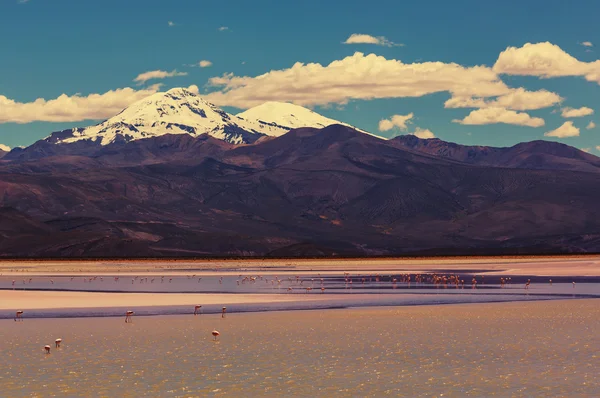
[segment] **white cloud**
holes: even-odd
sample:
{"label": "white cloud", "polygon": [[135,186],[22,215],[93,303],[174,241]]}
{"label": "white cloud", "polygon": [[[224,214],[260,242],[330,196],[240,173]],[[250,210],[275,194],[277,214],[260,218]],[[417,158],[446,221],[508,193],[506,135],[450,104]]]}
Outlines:
{"label": "white cloud", "polygon": [[384,119],[380,120],[379,125],[379,131],[388,131],[396,127],[403,131],[407,131],[407,124],[411,123],[410,119],[412,119],[414,115],[412,112],[407,115],[394,115],[389,119]]}
{"label": "white cloud", "polygon": [[371,44],[389,47],[398,46],[404,46],[403,44],[395,43],[389,40],[383,36],[374,36],[366,34],[360,34],[354,33],[349,36],[342,44]]}
{"label": "white cloud", "polygon": [[200,62],[199,60],[198,66],[202,68],[208,67],[212,66],[212,62],[208,60],[201,60]]}
{"label": "white cloud", "polygon": [[222,26],[217,29],[220,31],[225,31],[230,29],[226,26]]}
{"label": "white cloud", "polygon": [[465,125],[483,125],[501,123],[525,126],[534,127],[539,127],[544,125],[545,123],[543,119],[538,117],[532,117],[528,114],[523,112],[518,112],[498,107],[491,107],[487,108],[479,109],[470,112],[470,114],[461,120],[455,119],[453,122]]}
{"label": "white cloud", "polygon": [[172,21],[168,21],[168,26],[171,27],[176,26],[176,24]]}
{"label": "white cloud", "polygon": [[233,106],[244,109],[259,105],[267,101],[291,102],[302,106],[323,105],[333,103],[344,104],[353,99],[363,99],[417,97],[439,92],[448,92],[458,97],[488,97],[509,94],[511,91],[488,66],[465,67],[454,63],[430,62],[408,64],[373,54],[367,55],[357,52],[353,55],[324,66],[317,63],[304,64],[298,62],[288,69],[274,70],[255,77],[236,76],[231,73],[209,79],[208,85],[222,89],[207,95],[206,99],[220,106]]}
{"label": "white cloud", "polygon": [[589,41],[585,41],[579,44],[583,45],[581,46],[589,47],[593,47],[593,43]]}
{"label": "white cloud", "polygon": [[189,85],[191,86],[187,87],[187,90],[195,94],[199,94],[199,89],[197,85]]}
{"label": "white cloud", "polygon": [[600,145],[598,146],[597,146],[594,148],[598,151],[600,151]]}
{"label": "white cloud", "polygon": [[549,131],[544,134],[544,136],[550,137],[565,138],[579,136],[580,134],[580,129],[574,126],[572,121],[565,121],[561,126],[554,130]]}
{"label": "white cloud", "polygon": [[521,47],[508,47],[505,51],[501,52],[496,62],[493,67],[494,71],[500,74],[535,76],[546,78],[569,76],[582,76],[589,81],[600,83],[600,60],[592,62],[581,62],[564,51],[558,46],[548,42],[534,44],[528,43]]}
{"label": "white cloud", "polygon": [[435,138],[435,136],[429,129],[425,129],[417,127],[413,133],[410,134],[412,134],[419,138],[424,139],[428,139]]}
{"label": "white cloud", "polygon": [[546,90],[528,91],[523,88],[512,89],[506,94],[497,97],[493,100],[486,100],[485,98],[467,97],[452,97],[445,102],[445,108],[479,108],[498,107],[515,110],[535,110],[550,107],[560,103],[563,99],[557,94]]}
{"label": "white cloud", "polygon": [[587,124],[586,129],[591,130],[589,129],[593,129],[597,126],[596,125],[593,121],[590,121],[588,125]]}
{"label": "white cloud", "polygon": [[0,144],[0,151],[8,152],[12,149],[10,147],[2,144]]}
{"label": "white cloud", "polygon": [[568,118],[581,117],[591,115],[594,113],[594,110],[590,108],[586,107],[582,107],[577,109],[568,107],[564,107],[566,108],[562,108],[562,114],[561,112],[562,117]]}
{"label": "white cloud", "polygon": [[55,99],[49,100],[39,98],[32,102],[26,103],[21,103],[0,95],[0,123],[6,123],[10,122],[23,124],[36,121],[55,122],[68,122],[103,119],[113,116],[131,104],[157,92],[160,87],[160,83],[141,90],[135,90],[131,88],[125,88],[112,90],[102,94],[91,94],[84,96],[77,94],[70,96],[63,94]]}
{"label": "white cloud", "polygon": [[18,0],[17,3],[22,4],[28,3],[30,0]]}
{"label": "white cloud", "polygon": [[590,153],[592,149],[593,148],[586,147],[588,148],[580,148],[580,150],[585,152]]}
{"label": "white cloud", "polygon": [[175,70],[170,72],[159,70],[153,70],[155,71],[150,71],[139,74],[133,81],[140,83],[144,83],[149,80],[156,79],[161,79],[178,76],[186,76],[188,72],[179,72]]}

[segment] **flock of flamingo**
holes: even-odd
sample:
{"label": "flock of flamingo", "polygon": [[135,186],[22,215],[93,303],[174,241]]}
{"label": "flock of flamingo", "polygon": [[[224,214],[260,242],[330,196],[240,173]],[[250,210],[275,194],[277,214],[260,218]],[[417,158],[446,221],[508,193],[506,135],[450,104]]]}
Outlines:
{"label": "flock of flamingo", "polygon": [[[429,274],[402,274],[397,276],[376,274],[351,276],[350,273],[344,272],[343,276],[345,288],[352,288],[355,281],[363,286],[368,282],[390,282],[395,289],[398,283],[411,284],[411,282],[418,284],[431,283],[438,288],[452,286],[465,289],[465,280],[456,274],[446,275],[433,273]],[[283,282],[288,282],[287,291],[292,292],[296,287],[308,293],[312,292],[316,282],[321,293],[325,292],[324,279],[319,273],[317,278],[301,278],[298,274],[294,277],[290,276],[283,280],[276,276],[270,279],[261,275],[251,276],[239,275],[235,285],[254,284],[262,280],[268,285],[280,287]],[[154,283],[158,277],[135,277],[131,279],[131,283]],[[479,282],[476,275],[471,278],[471,288],[474,289],[485,284],[485,276],[480,276]],[[84,283],[91,283],[97,280],[104,281],[104,277],[98,276],[82,278]],[[499,286],[503,288],[511,284],[511,277],[501,277]],[[131,323],[135,312],[128,309],[125,313],[125,323]],[[14,321],[23,321],[24,311],[18,310],[15,315]],[[196,316],[202,313],[202,305],[194,305],[193,315]],[[165,279],[165,276],[160,276],[160,283],[172,283],[173,278]],[[216,341],[220,334],[218,330],[213,330],[212,335]],[[225,318],[227,310],[226,306],[221,308],[221,317]],[[62,339],[58,338],[55,342],[55,348],[59,349]],[[527,280],[523,289],[529,289],[532,280]],[[51,345],[45,345],[44,349],[47,355],[51,350]],[[22,280],[22,284],[32,283],[33,278]],[[187,279],[195,279],[197,275],[188,275]],[[113,277],[114,282],[119,282],[120,277]],[[218,280],[219,285],[223,283],[222,275]],[[202,282],[202,277],[198,277],[198,283]],[[16,280],[12,280],[12,287],[16,284]],[[49,283],[54,284],[54,280],[50,278]],[[572,282],[573,288],[575,288],[575,282]],[[69,278],[72,282],[75,277]],[[548,284],[552,285],[551,278]]]}
{"label": "flock of flamingo", "polygon": [[[125,314],[125,323],[132,323],[132,318],[135,312],[131,310],[127,310]],[[16,311],[14,321],[23,321],[23,315],[25,311],[21,310]],[[198,315],[200,313],[202,306],[200,305],[196,305],[193,312],[194,316]],[[214,329],[211,333],[215,341],[219,338],[220,332]],[[62,341],[61,337],[55,340],[55,348],[60,348]],[[50,354],[51,350],[51,345],[45,345],[44,348],[46,354]],[[221,317],[225,318],[226,311],[226,307],[222,307]]]}

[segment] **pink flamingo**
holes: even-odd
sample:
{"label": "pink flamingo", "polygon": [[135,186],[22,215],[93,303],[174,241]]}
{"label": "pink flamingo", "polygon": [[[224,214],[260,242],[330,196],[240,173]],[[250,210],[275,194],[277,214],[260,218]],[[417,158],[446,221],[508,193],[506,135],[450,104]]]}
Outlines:
{"label": "pink flamingo", "polygon": [[60,348],[60,343],[61,345],[62,340],[63,339],[59,338],[55,340],[55,346],[56,348]]}
{"label": "pink flamingo", "polygon": [[196,305],[194,308],[194,315],[196,315],[200,312],[198,311],[201,311],[202,306],[200,305]]}
{"label": "pink flamingo", "polygon": [[213,337],[214,335],[214,340],[216,341],[218,336],[221,334],[216,330],[213,330],[212,333]]}
{"label": "pink flamingo", "polygon": [[44,347],[46,354],[50,354],[50,349],[51,349],[50,345],[45,345]]}
{"label": "pink flamingo", "polygon": [[222,307],[222,318],[225,318],[226,311],[226,307]]}
{"label": "pink flamingo", "polygon": [[21,320],[21,321],[23,320],[22,315],[23,315],[23,311],[22,310],[18,310],[17,312],[16,310],[16,316],[14,320],[17,321],[17,320]]}
{"label": "pink flamingo", "polygon": [[133,316],[134,312],[135,311],[126,311],[126,315],[125,322],[127,323],[132,322],[131,317]]}

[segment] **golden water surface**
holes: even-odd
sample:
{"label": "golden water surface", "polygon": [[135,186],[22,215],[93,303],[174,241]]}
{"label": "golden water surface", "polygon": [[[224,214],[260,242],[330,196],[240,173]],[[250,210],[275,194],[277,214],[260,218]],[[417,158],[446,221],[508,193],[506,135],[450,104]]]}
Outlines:
{"label": "golden water surface", "polygon": [[[352,309],[229,314],[224,319],[219,315],[134,317],[132,323],[125,323],[123,318],[104,318],[0,320],[0,397],[39,396],[138,396],[167,397],[224,396],[350,396],[465,397],[472,396],[535,397],[600,396],[600,300],[566,300],[560,301]],[[221,332],[217,342],[210,333],[214,328]],[[62,348],[54,348],[55,338],[62,338]],[[52,345],[50,354],[46,355],[42,347]]]}

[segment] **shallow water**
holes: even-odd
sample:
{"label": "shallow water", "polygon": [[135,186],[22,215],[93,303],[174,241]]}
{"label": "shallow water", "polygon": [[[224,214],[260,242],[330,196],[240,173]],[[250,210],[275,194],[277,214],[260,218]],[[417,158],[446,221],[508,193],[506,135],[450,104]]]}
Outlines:
{"label": "shallow water", "polygon": [[[387,306],[522,301],[574,298],[600,298],[600,278],[575,278],[578,283],[572,284],[574,278],[554,277],[551,285],[548,277],[513,277],[510,283],[501,288],[498,276],[476,276],[478,283],[475,289],[469,283],[474,274],[464,274],[460,277],[466,281],[465,286],[446,285],[429,283],[401,282],[401,275],[334,274],[294,276],[290,274],[266,274],[252,277],[225,273],[221,275],[185,275],[97,276],[22,276],[18,278],[8,275],[0,275],[0,290],[105,292],[136,293],[156,293],[158,297],[172,293],[236,294],[249,295],[264,293],[289,296],[299,298],[283,302],[245,303],[221,302],[214,304],[198,302],[203,305],[202,311],[207,314],[220,312],[223,305],[227,305],[229,312],[249,312],[277,310],[341,308],[372,306]],[[122,316],[124,309],[120,307],[45,309],[41,301],[35,308],[10,308],[0,309],[0,319],[13,318],[16,309],[23,309],[27,318],[47,317]],[[125,297],[123,304],[140,315],[188,314],[192,310],[190,306],[166,305],[130,306]],[[525,290],[525,282],[528,278],[532,280],[531,286]]]}
{"label": "shallow water", "polygon": [[[27,319],[22,322],[0,320],[0,395],[13,397],[30,396],[373,396],[420,396],[427,397],[504,396],[508,397],[555,396],[600,396],[600,386],[596,376],[600,365],[599,347],[600,307],[595,299],[544,302],[350,309],[338,310],[228,314],[224,320],[219,315],[138,317],[129,325],[119,318],[57,319]],[[42,347],[59,337],[63,339],[62,347],[46,355]],[[218,342],[214,342],[210,332],[216,328],[221,332]]]}

